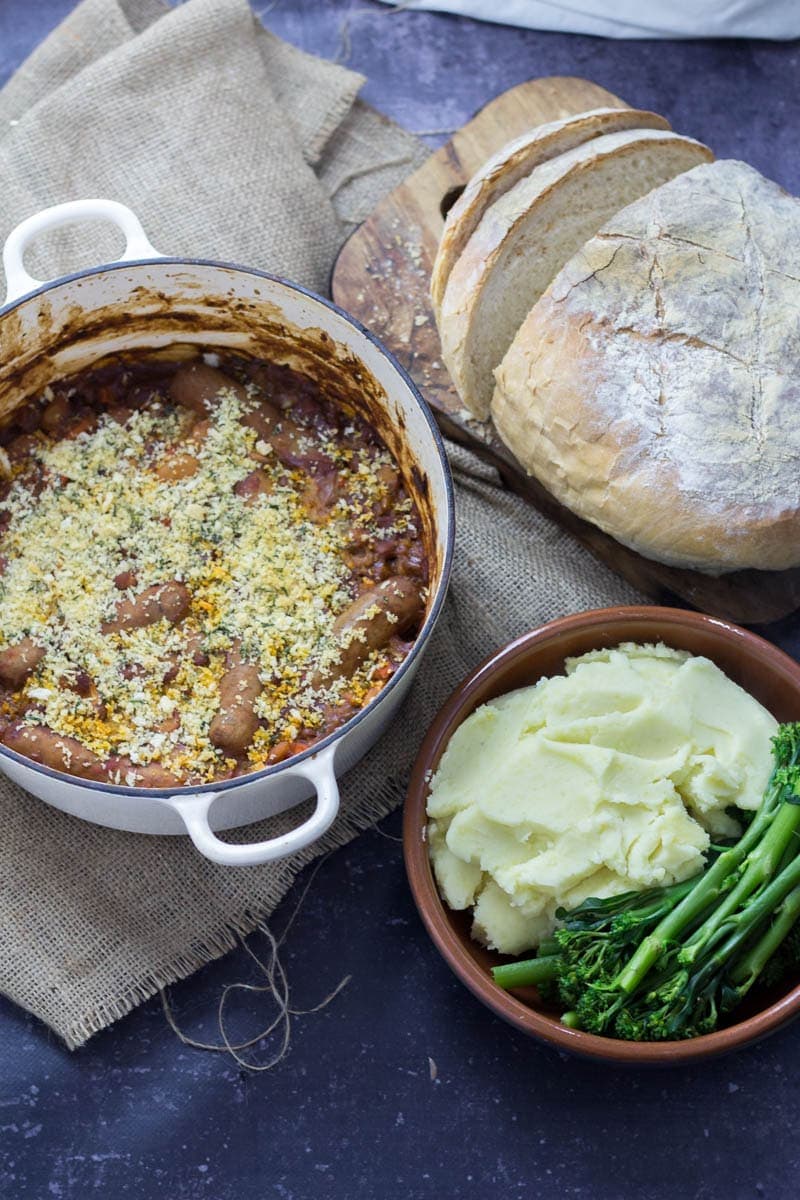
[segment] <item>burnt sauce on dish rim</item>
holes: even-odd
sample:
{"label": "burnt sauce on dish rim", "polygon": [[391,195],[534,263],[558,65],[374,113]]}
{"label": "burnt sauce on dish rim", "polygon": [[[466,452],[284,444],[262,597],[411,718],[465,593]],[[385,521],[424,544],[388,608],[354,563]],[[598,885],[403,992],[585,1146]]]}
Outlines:
{"label": "burnt sauce on dish rim", "polygon": [[34,761],[88,780],[137,787],[173,787],[221,781],[285,761],[335,731],[374,698],[407,656],[423,622],[430,581],[420,509],[376,427],[350,405],[332,402],[312,379],[287,366],[240,355],[198,351],[193,358],[127,354],[53,384],[18,410],[0,431],[0,742]]}

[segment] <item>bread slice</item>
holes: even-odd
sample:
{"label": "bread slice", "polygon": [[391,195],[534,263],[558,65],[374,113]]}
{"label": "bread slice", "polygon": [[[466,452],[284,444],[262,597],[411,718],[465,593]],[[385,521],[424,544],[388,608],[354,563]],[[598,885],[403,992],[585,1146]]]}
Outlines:
{"label": "bread slice", "polygon": [[498,430],[519,461],[563,503],[627,545],[656,560],[715,574],[746,568],[774,570],[800,566],[800,421],[800,201],[742,162],[722,161],[683,174],[615,215],[562,270],[524,322],[498,370],[491,412]]}
{"label": "bread slice", "polygon": [[440,241],[431,277],[431,296],[434,312],[438,316],[450,272],[487,208],[538,165],[574,148],[596,136],[638,128],[670,130],[670,125],[664,118],[654,113],[632,109],[598,108],[535,127],[507,144],[487,161],[472,178],[448,214]]}
{"label": "bread slice", "polygon": [[539,166],[487,210],[452,271],[446,289],[439,322],[443,359],[468,411],[481,420],[488,416],[493,388],[492,370],[500,363],[521,323],[562,266],[615,212],[676,175],[713,158],[712,152],[697,142],[666,131],[640,130],[604,135]]}

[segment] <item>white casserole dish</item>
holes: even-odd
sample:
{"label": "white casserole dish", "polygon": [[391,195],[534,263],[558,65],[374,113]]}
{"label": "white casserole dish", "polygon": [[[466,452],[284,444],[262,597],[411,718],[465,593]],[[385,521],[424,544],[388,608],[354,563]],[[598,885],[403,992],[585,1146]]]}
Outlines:
{"label": "white casserole dish", "polygon": [[[410,686],[444,601],[451,564],[454,528],[452,483],[442,441],[430,412],[409,377],[380,343],[352,318],[328,302],[298,286],[255,269],[212,261],[163,257],[150,245],[136,216],[123,205],[108,200],[84,200],[49,208],[22,222],[8,237],[2,256],[9,290],[0,313],[0,418],[54,380],[84,368],[110,353],[190,342],[268,356],[276,354],[357,395],[401,465],[422,514],[431,571],[430,595],[423,627],[407,659],[377,697],[346,724],[306,752],[280,764],[232,780],[169,791],[91,783],[35,763],[0,744],[0,770],[19,785],[54,807],[98,824],[139,833],[189,835],[200,852],[221,864],[253,865],[292,853],[319,838],[334,820],[339,806],[338,778],[364,755],[391,721]],[[121,260],[46,283],[30,277],[22,262],[27,244],[40,232],[69,222],[106,218],[123,231],[127,246]],[[229,844],[216,837],[214,831],[242,826],[295,806],[317,792],[313,815],[289,833],[257,844]]]}

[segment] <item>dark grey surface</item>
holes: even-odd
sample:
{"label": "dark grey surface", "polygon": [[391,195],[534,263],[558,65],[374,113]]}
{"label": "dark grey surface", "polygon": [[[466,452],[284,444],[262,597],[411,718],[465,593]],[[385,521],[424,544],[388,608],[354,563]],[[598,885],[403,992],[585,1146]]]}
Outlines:
{"label": "dark grey surface", "polygon": [[[524,1196],[539,1200],[737,1200],[796,1197],[800,1144],[795,1133],[800,1084],[800,1026],[741,1054],[694,1068],[644,1072],[614,1070],[562,1057],[520,1036],[491,1016],[451,976],[426,938],[408,895],[398,843],[371,832],[322,864],[284,953],[297,1008],[314,1004],[349,973],[352,982],[324,1012],[298,1019],[290,1057],[270,1075],[245,1076],[227,1058],[183,1048],[166,1025],[158,1002],[151,1002],[71,1056],[32,1018],[0,1002],[0,1198],[79,1200],[100,1197],[306,1200],[311,1197],[375,1200]],[[350,43],[348,64],[369,75],[364,97],[408,127],[417,131],[454,128],[500,91],[531,76],[556,73],[588,75],[634,104],[664,112],[679,130],[707,140],[720,155],[741,157],[800,192],[800,166],[795,150],[800,105],[796,45],[743,43],[624,43],[520,31],[434,15],[390,12],[368,1],[284,3],[261,7],[271,28],[305,48],[332,57]],[[214,1040],[216,1003],[224,983],[259,979],[250,958],[239,951],[172,990],[177,1017],[196,1035]],[[0,80],[71,7],[70,0],[0,0]],[[253,1031],[266,1010],[263,998],[251,995],[232,1008],[234,1030]],[[799,647],[795,620],[767,632],[789,649]],[[277,929],[292,910],[292,897],[276,917]],[[383,827],[397,835],[398,815]]]}

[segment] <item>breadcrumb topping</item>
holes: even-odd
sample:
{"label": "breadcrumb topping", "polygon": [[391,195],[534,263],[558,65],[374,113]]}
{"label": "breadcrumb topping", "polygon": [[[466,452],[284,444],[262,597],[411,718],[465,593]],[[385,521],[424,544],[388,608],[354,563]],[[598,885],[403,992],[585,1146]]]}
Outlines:
{"label": "breadcrumb topping", "polygon": [[[359,583],[342,553],[356,534],[368,538],[418,535],[414,505],[406,496],[393,508],[391,524],[375,528],[375,510],[386,490],[380,469],[395,466],[387,450],[363,442],[352,427],[335,437],[314,429],[313,446],[329,456],[347,487],[322,516],[310,506],[307,473],[282,466],[266,443],[242,421],[248,406],[229,388],[209,412],[205,436],[192,440],[194,418],[156,393],[122,423],[103,413],[94,429],[56,442],[39,431],[30,456],[40,465],[45,485],[32,486],[29,465],[12,467],[3,451],[0,466],[16,473],[0,507],[8,522],[1,546],[6,565],[0,576],[0,650],[29,636],[46,653],[21,690],[25,721],[76,738],[97,756],[124,755],[135,764],[161,762],[192,781],[216,778],[237,766],[209,741],[209,726],[220,705],[219,684],[233,647],[245,662],[257,664],[263,688],[255,707],[261,724],[249,749],[250,770],[264,765],[275,747],[321,727],[323,707],[349,698],[357,706],[369,692],[380,656],[372,653],[353,678],[314,688],[307,680],[336,659],[335,620],[353,599]],[[187,615],[174,626],[164,617],[152,624],[102,634],[102,625],[114,619],[120,600],[133,600],[146,588],[178,580],[192,597]],[[158,466],[179,455],[192,455],[185,478],[161,478]],[[268,479],[263,494],[240,495],[235,488],[258,467]]]}

